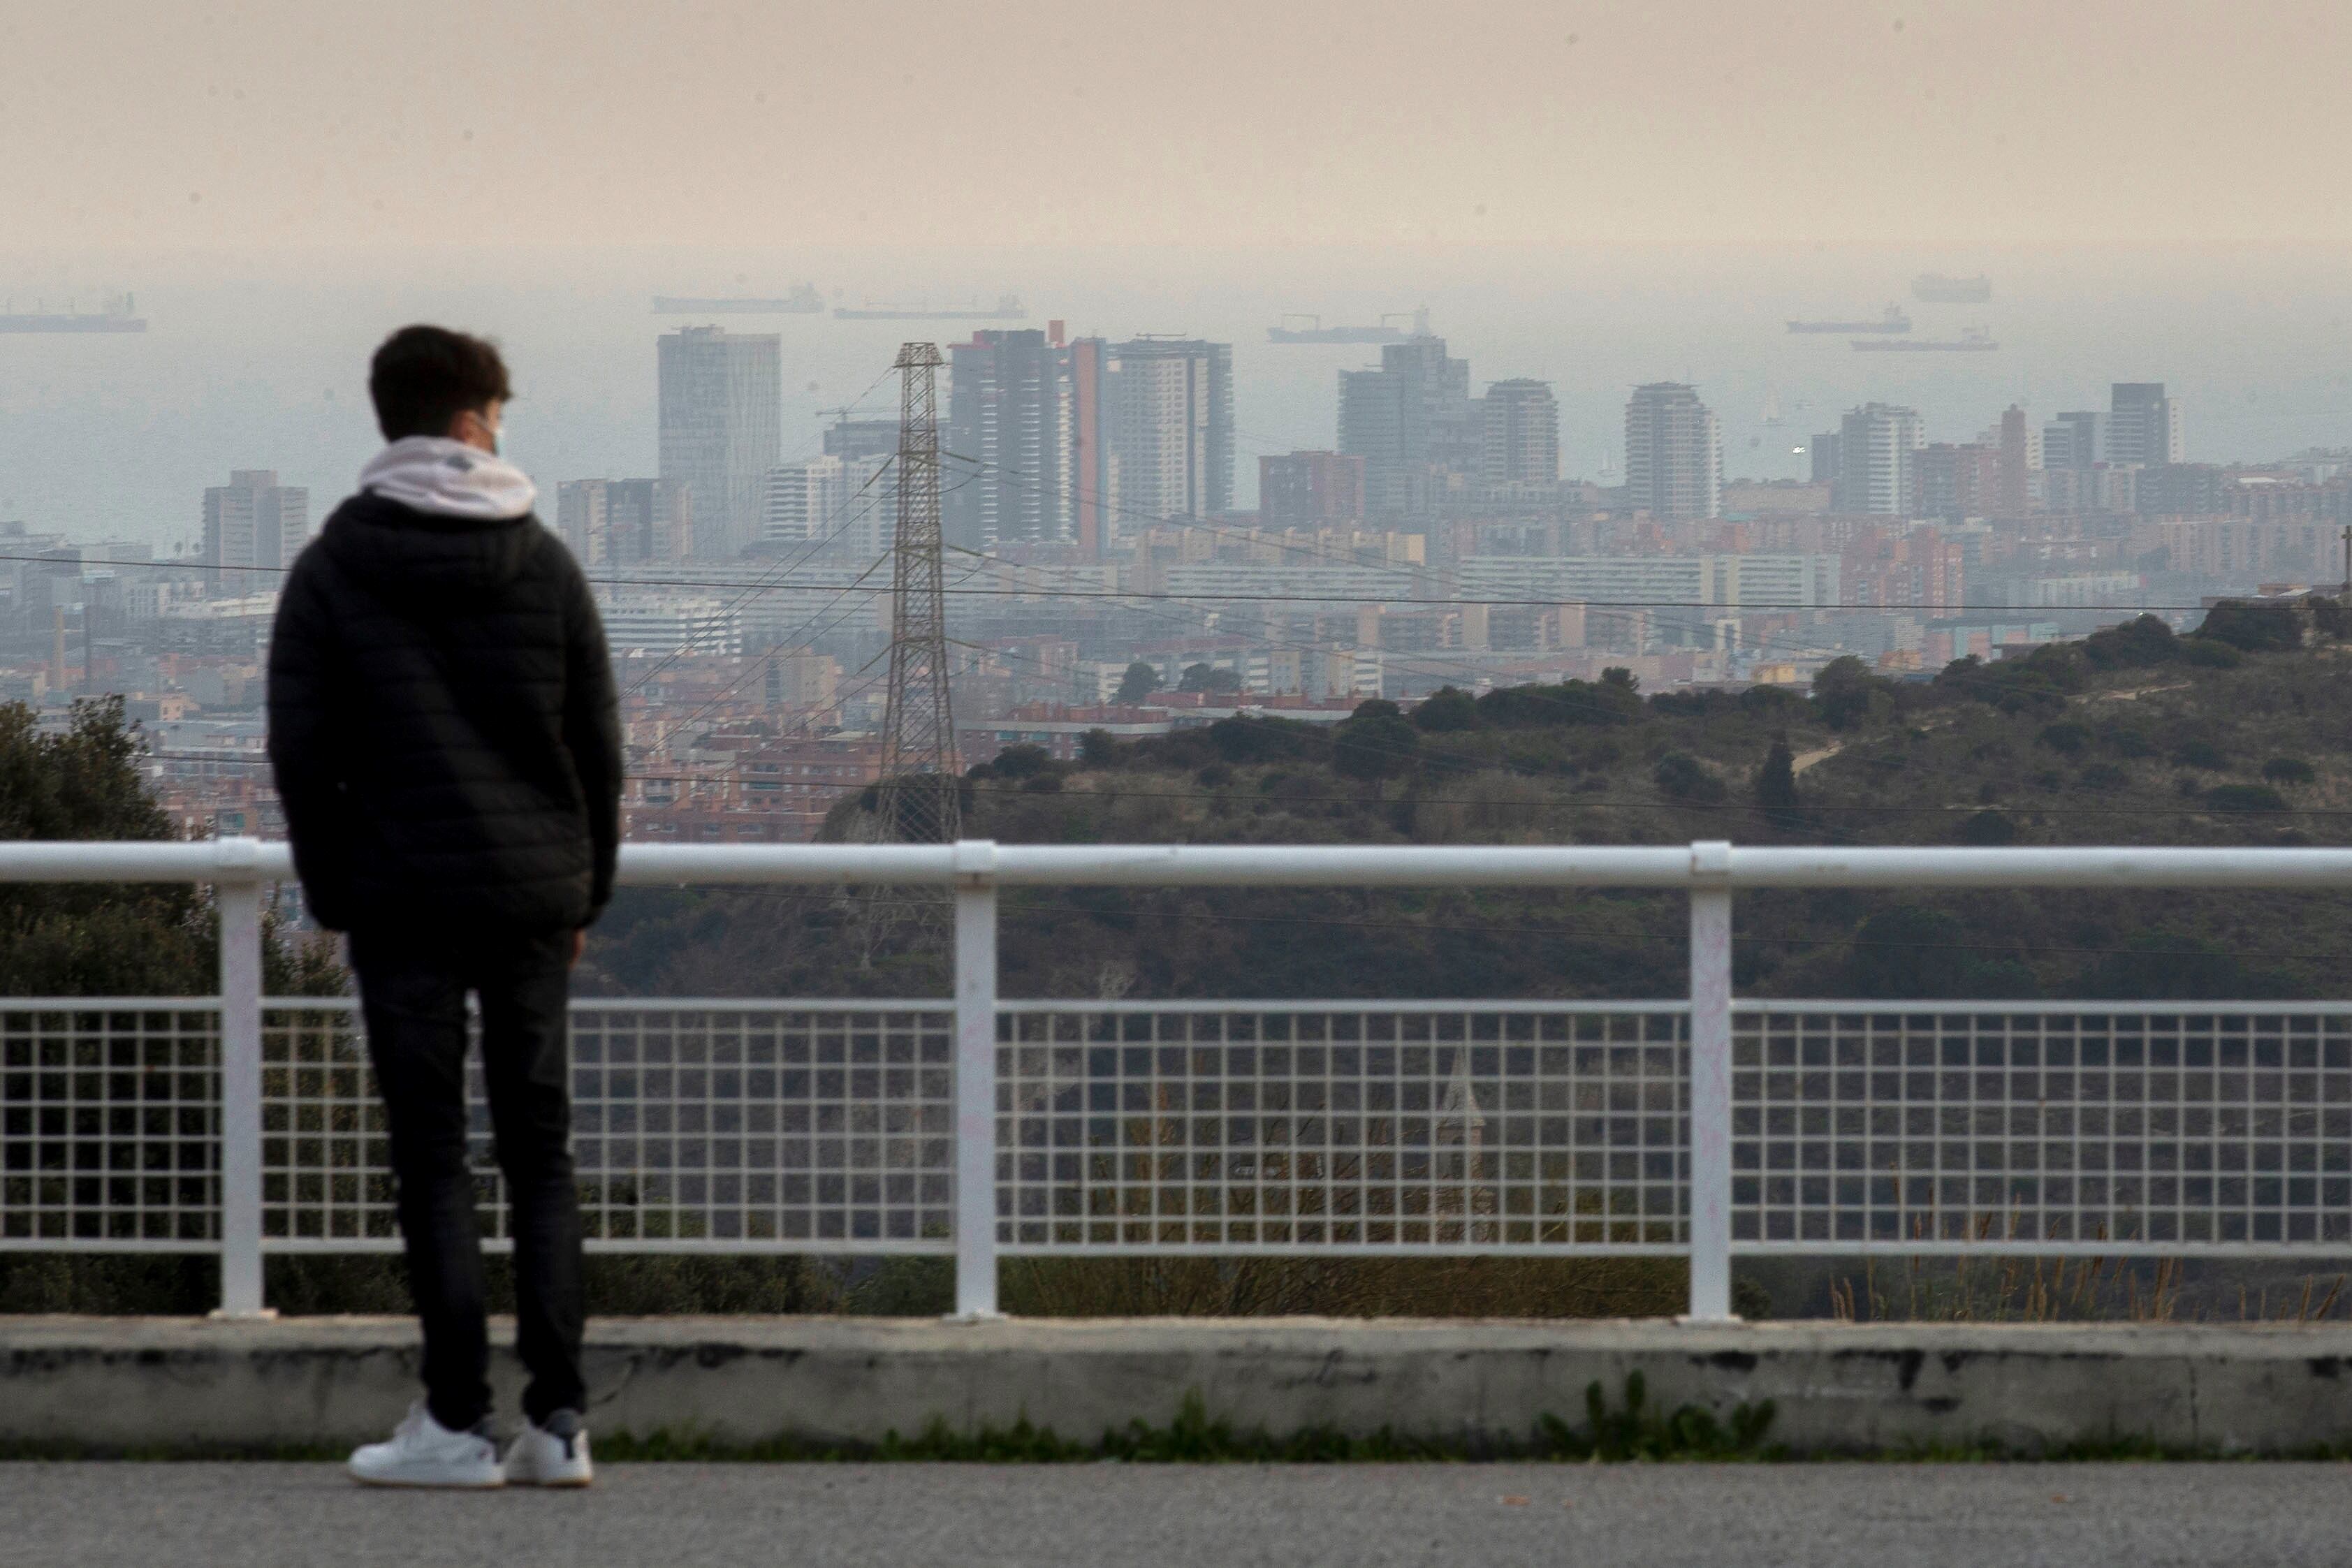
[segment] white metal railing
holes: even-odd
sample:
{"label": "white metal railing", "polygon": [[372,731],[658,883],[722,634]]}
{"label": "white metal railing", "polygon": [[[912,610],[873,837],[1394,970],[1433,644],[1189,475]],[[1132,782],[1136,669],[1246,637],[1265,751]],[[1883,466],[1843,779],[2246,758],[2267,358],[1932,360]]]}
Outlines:
{"label": "white metal railing", "polygon": [[[1562,847],[1020,846],[972,841],[942,846],[625,846],[627,883],[933,884],[954,890],[954,996],[935,1000],[584,1000],[574,1004],[575,1140],[592,1248],[952,1254],[961,1314],[992,1314],[1000,1257],[1076,1253],[1416,1254],[1480,1252],[1686,1255],[1693,1319],[1727,1318],[1733,1255],[1791,1251],[2321,1254],[2352,1252],[2352,1004],[1736,1001],[1731,991],[1731,900],[1737,889],[1779,887],[2352,888],[2352,850]],[[389,1172],[352,1001],[261,995],[261,893],[292,873],[285,845],[236,839],[191,843],[0,842],[0,881],[209,883],[221,914],[217,997],[0,998],[0,1248],[217,1251],[225,1312],[259,1312],[265,1253],[395,1248]],[[1691,903],[1689,997],[1666,1002],[1002,1002],[997,996],[997,889],[1070,884],[1624,887],[1684,890]],[[504,1228],[495,1178],[483,1166],[492,1245]]]}

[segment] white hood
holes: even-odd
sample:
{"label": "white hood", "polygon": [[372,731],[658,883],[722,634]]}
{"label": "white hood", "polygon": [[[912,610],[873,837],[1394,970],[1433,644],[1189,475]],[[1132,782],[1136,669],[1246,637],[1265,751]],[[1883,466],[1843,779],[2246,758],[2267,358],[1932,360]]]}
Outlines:
{"label": "white hood", "polygon": [[392,443],[362,470],[358,488],[428,514],[486,520],[511,520],[531,511],[537,489],[527,475],[500,457],[452,439],[412,435]]}

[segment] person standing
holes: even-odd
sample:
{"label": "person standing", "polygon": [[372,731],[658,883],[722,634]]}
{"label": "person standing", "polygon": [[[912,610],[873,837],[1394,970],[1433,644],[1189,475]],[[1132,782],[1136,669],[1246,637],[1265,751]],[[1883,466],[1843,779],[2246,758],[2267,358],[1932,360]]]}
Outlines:
{"label": "person standing", "polygon": [[[385,446],[294,564],[283,585],[268,656],[268,749],[308,907],[322,927],[347,933],[373,1066],[385,1105],[407,1275],[423,1331],[425,1394],[388,1441],[358,1448],[349,1468],[364,1483],[424,1486],[585,1485],[591,1478],[580,1356],[584,1316],[581,1224],[570,1145],[568,974],[614,883],[623,764],[615,691],[599,615],[580,566],[532,512],[535,486],[499,454],[509,374],[493,343],[422,324],[395,331],[373,355],[369,385]],[[525,1426],[502,1459],[490,1435],[488,1333],[465,1094],[468,993],[478,1000],[482,1057],[497,1154],[510,1203]]]}

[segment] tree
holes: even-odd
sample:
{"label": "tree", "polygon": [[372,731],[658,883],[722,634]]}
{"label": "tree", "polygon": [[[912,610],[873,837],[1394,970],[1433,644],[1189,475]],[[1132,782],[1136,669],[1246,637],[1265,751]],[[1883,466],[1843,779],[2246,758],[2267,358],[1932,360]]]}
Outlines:
{"label": "tree", "polygon": [[1874,696],[1888,684],[1874,675],[1859,657],[1849,654],[1832,661],[1816,674],[1811,688],[1823,722],[1835,730],[1847,730],[1867,720],[1872,714]]}
{"label": "tree", "polygon": [[1229,669],[1218,668],[1203,663],[1195,663],[1183,670],[1179,688],[1180,692],[1209,694],[1238,692],[1241,688],[1240,675]]}
{"label": "tree", "polygon": [[2084,642],[2084,656],[2098,668],[2147,667],[2171,662],[2181,656],[2180,642],[2168,623],[2154,614],[2144,614],[2118,626],[2097,631]]}
{"label": "tree", "polygon": [[2040,742],[2067,756],[2078,756],[2088,747],[2093,737],[2092,732],[2087,726],[2078,722],[2065,721],[2046,726],[2039,734]]}
{"label": "tree", "polygon": [[1696,758],[1685,752],[1671,752],[1655,765],[1653,778],[1659,790],[1670,800],[1688,803],[1709,804],[1722,800],[1728,790],[1720,777]]}
{"label": "tree", "polygon": [[2302,646],[2302,623],[2294,610],[2283,605],[2256,605],[2225,602],[2214,605],[2192,636],[2220,641],[2245,653],[2283,652]]}
{"label": "tree", "polygon": [[990,766],[996,776],[1011,780],[1024,779],[1053,771],[1056,764],[1043,747],[1024,743],[1004,747]]}
{"label": "tree", "polygon": [[1421,730],[1431,733],[1452,733],[1478,727],[1481,722],[1476,701],[1466,693],[1450,685],[1439,689],[1417,706],[1412,714],[1412,723]]}
{"label": "tree", "polygon": [[1361,779],[1381,779],[1410,771],[1418,760],[1420,732],[1402,716],[1397,704],[1374,698],[1360,704],[1350,717],[1338,726],[1333,737],[1332,768],[1343,775]]}
{"label": "tree", "polygon": [[2195,667],[2228,669],[2236,668],[2242,661],[2242,654],[2235,646],[2217,639],[2200,634],[2185,639],[2182,643],[2182,656],[2187,663]]}
{"label": "tree", "polygon": [[2261,997],[2273,988],[2270,977],[2249,973],[2238,957],[2209,941],[2159,931],[2142,931],[2127,938],[2118,949],[2095,956],[2067,988],[2078,997],[2110,1000],[2228,999]]}
{"label": "tree", "polygon": [[1964,820],[1959,830],[1960,842],[1974,847],[2001,847],[2013,844],[2019,836],[2014,819],[1999,810],[1983,810],[1973,813]]}
{"label": "tree", "polygon": [[2039,992],[2031,972],[2018,958],[2005,953],[1988,953],[1985,937],[1948,912],[1912,905],[1900,905],[1865,920],[1854,936],[1849,974],[1853,993],[1861,998],[1903,999],[2028,997]]}
{"label": "tree", "polygon": [[[0,884],[0,993],[17,996],[205,996],[217,987],[217,918],[206,895],[190,883],[124,884]],[[148,792],[137,766],[144,743],[119,697],[76,703],[63,734],[43,734],[34,712],[21,704],[0,705],[0,839],[171,841],[174,826]],[[215,1268],[208,1258],[109,1258],[0,1253],[0,1312],[61,1311],[184,1314],[203,1311],[218,1300]],[[264,925],[263,985],[273,995],[335,994],[344,978],[327,945],[288,943],[273,917]],[[52,1094],[30,1072],[0,1072],[0,1122],[30,1114],[27,1099]],[[71,1042],[66,1064],[86,1070],[122,1065],[107,1040],[86,1036]],[[127,1151],[100,1131],[77,1158],[110,1158]],[[339,1260],[362,1273],[374,1264]]]}
{"label": "tree", "polygon": [[1148,663],[1139,660],[1130,663],[1124,674],[1113,700],[1121,705],[1140,703],[1161,687],[1164,684],[1157,669]]}
{"label": "tree", "polygon": [[[0,884],[0,989],[16,995],[202,994],[215,988],[212,916],[206,902],[193,885]],[[43,735],[32,710],[21,705],[0,706],[0,838],[46,840],[163,840],[177,837],[172,823],[148,793],[136,765],[144,745],[118,697],[76,704],[64,735]]]}
{"label": "tree", "polygon": [[1776,737],[1754,780],[1754,796],[1768,826],[1786,833],[1800,831],[1806,825],[1806,813],[1802,810],[1790,746],[1785,734]]}

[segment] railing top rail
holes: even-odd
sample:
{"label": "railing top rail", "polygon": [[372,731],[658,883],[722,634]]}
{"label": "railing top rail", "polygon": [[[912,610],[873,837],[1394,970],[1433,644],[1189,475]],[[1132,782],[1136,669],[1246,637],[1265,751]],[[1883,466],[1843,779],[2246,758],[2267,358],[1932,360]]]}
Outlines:
{"label": "railing top rail", "polygon": [[[1003,998],[995,1004],[999,1014],[1082,1016],[1218,1014],[1260,1016],[1330,1014],[1432,1015],[1684,1015],[1691,1011],[1688,999],[1560,998]],[[1765,1016],[2168,1018],[2352,1018],[2352,1000],[2282,1001],[2266,999],[1790,998],[1739,996],[1733,1000],[1736,1014]],[[777,997],[572,997],[573,1012],[948,1015],[954,1010],[953,998]],[[0,996],[0,1013],[103,1012],[205,1012],[219,1009],[218,995],[33,996]],[[265,1011],[358,1011],[359,998],[347,995],[266,995],[259,1003]]]}
{"label": "railing top rail", "polygon": [[[971,842],[953,845],[624,845],[619,880],[635,884],[927,884],[1202,886],[1577,886],[1672,889],[1994,887],[2352,889],[2352,848],[1742,846],[1723,842],[1637,846],[1032,845]],[[247,882],[290,879],[294,872],[287,844],[236,838],[188,842],[10,841],[0,844],[0,882]]]}
{"label": "railing top rail", "polygon": [[1003,1014],[1075,1016],[1117,1015],[1127,1016],[1224,1015],[1260,1017],[1360,1014],[1398,1016],[1527,1015],[1684,1015],[1691,1011],[1688,1000],[1618,1000],[1589,998],[1484,999],[1402,999],[1350,998],[1291,1000],[1255,998],[1158,999],[1131,998],[1114,1000],[1000,998],[996,1008]]}

